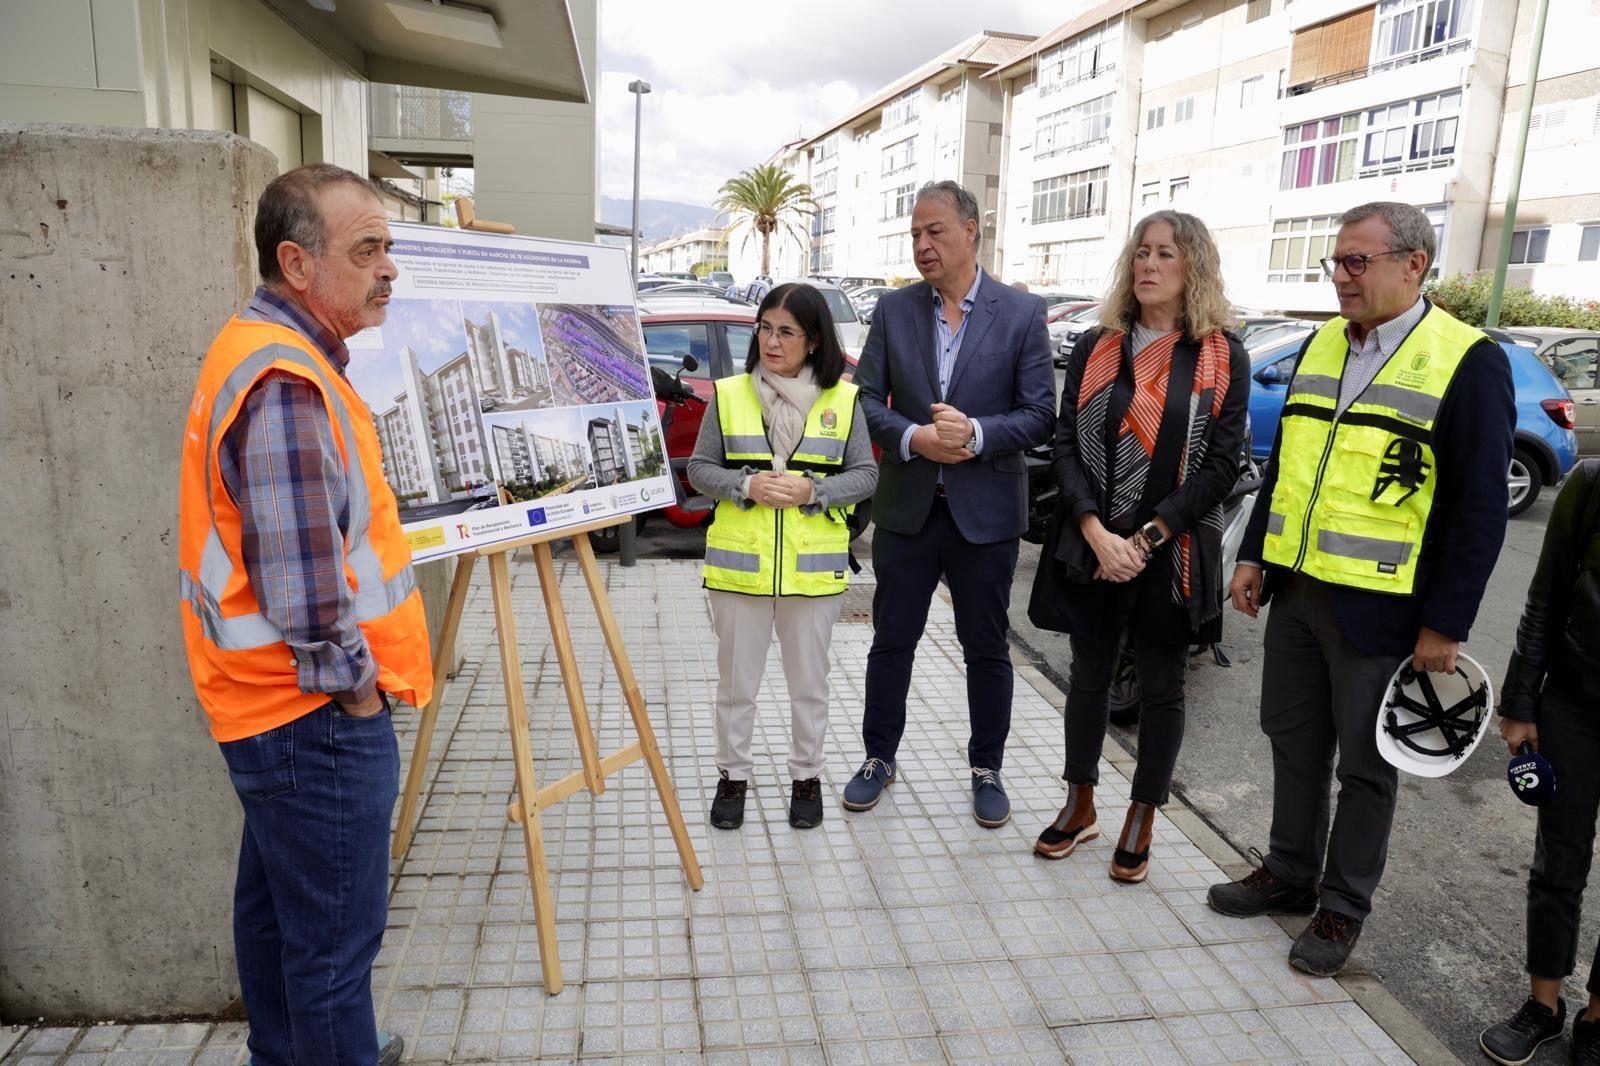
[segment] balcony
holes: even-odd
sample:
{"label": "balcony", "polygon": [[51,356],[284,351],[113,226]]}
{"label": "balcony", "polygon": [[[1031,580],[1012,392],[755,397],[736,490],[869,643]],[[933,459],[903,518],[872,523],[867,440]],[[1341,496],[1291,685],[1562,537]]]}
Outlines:
{"label": "balcony", "polygon": [[1301,96],[1326,88],[1366,78],[1378,74],[1411,66],[1470,50],[1473,43],[1471,38],[1464,37],[1397,55],[1388,57],[1361,67],[1320,77],[1287,87],[1283,95],[1290,98]]}
{"label": "balcony", "polygon": [[471,166],[473,160],[472,108],[471,93],[373,83],[370,92],[370,147],[402,163],[448,166]]}

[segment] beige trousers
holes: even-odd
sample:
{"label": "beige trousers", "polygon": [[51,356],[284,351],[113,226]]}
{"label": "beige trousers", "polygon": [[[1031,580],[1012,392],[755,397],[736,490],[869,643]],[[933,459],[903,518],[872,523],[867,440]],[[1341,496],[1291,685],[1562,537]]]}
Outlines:
{"label": "beige trousers", "polygon": [[793,781],[819,777],[824,767],[829,698],[830,645],[833,627],[840,613],[843,597],[772,597],[708,590],[714,627],[718,640],[718,681],[715,705],[718,768],[734,781],[749,780],[752,768],[752,736],[757,714],[756,702],[762,683],[774,628],[779,639],[781,660],[791,703],[791,741],[788,769]]}

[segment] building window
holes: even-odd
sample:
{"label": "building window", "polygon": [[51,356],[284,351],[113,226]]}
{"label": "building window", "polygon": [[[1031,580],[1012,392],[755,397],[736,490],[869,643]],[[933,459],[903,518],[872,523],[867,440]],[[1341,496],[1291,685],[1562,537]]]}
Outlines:
{"label": "building window", "polygon": [[1041,116],[1038,120],[1035,141],[1035,159],[1076,150],[1108,139],[1113,94],[1106,94],[1094,99]]}
{"label": "building window", "polygon": [[1285,149],[1282,156],[1279,188],[1287,190],[1351,180],[1355,177],[1361,115],[1356,112],[1287,127],[1284,132]]}
{"label": "building window", "polygon": [[1569,110],[1564,102],[1535,109],[1529,119],[1527,146],[1528,150],[1532,150],[1565,145],[1568,141],[1566,125]]}
{"label": "building window", "polygon": [[1243,109],[1255,106],[1261,98],[1262,87],[1264,82],[1264,76],[1258,75],[1241,80],[1240,85],[1239,107]]}
{"label": "building window", "polygon": [[1113,51],[1118,41],[1119,24],[1111,24],[1083,33],[1040,55],[1038,62],[1038,81],[1040,95],[1046,95],[1073,84],[1105,75],[1114,69]]}
{"label": "building window", "polygon": [[1454,158],[1462,99],[1460,89],[1367,110],[1365,114],[1362,159],[1358,178],[1445,165]]}
{"label": "building window", "polygon": [[882,175],[887,176],[910,168],[915,165],[915,149],[917,137],[913,136],[886,147],[882,151]]}
{"label": "building window", "polygon": [[910,263],[911,259],[911,241],[909,233],[903,233],[879,237],[879,252],[880,266],[885,269]]}
{"label": "building window", "polygon": [[1031,223],[1043,223],[1105,214],[1109,168],[1102,167],[1034,182],[1031,217]]}
{"label": "building window", "polygon": [[1191,95],[1179,99],[1174,106],[1173,123],[1178,124],[1192,120],[1194,115],[1195,97]]}
{"label": "building window", "polygon": [[815,144],[812,149],[812,159],[814,164],[820,164],[837,156],[838,150],[838,135],[834,134]]}
{"label": "building window", "polygon": [[838,169],[832,169],[827,172],[818,176],[812,184],[812,192],[814,197],[821,197],[834,194],[837,190]]}
{"label": "building window", "polygon": [[886,130],[895,128],[916,120],[919,112],[919,100],[921,93],[920,88],[907,92],[896,98],[884,109],[882,125],[882,129]]}
{"label": "building window", "polygon": [[1406,58],[1424,59],[1432,56],[1412,54],[1425,52],[1467,36],[1470,32],[1472,0],[1379,0],[1373,34],[1373,63]]}
{"label": "building window", "polygon": [[1146,124],[1146,129],[1149,130],[1160,128],[1165,125],[1166,108],[1164,106],[1154,107],[1147,109]]}
{"label": "building window", "polygon": [[1271,0],[1247,0],[1246,9],[1246,23],[1252,23],[1267,17],[1271,14]]}
{"label": "building window", "polygon": [[1045,286],[1064,286],[1080,290],[1094,290],[1104,284],[1103,269],[1105,258],[1104,242],[1096,237],[1087,239],[1030,244],[1028,248],[1028,279],[1030,283]]}
{"label": "building window", "polygon": [[1277,220],[1273,224],[1273,235],[1270,247],[1267,279],[1269,283],[1288,283],[1317,282],[1323,280],[1320,261],[1333,247],[1339,227],[1337,216],[1319,216],[1307,218]]}
{"label": "building window", "polygon": [[1600,223],[1583,224],[1581,232],[1578,257],[1579,261],[1590,262],[1600,260]]}
{"label": "building window", "polygon": [[1181,197],[1187,194],[1190,186],[1190,179],[1186,176],[1172,179],[1169,184],[1168,191],[1168,201],[1175,203]]}
{"label": "building window", "polygon": [[818,214],[818,230],[820,234],[832,233],[835,229],[836,208],[832,206],[826,206]]}
{"label": "building window", "polygon": [[915,197],[915,183],[907,183],[882,192],[882,209],[880,221],[888,221],[908,216],[912,213]]}
{"label": "building window", "polygon": [[1158,206],[1160,201],[1160,181],[1145,182],[1141,188],[1141,207],[1152,206]]}
{"label": "building window", "polygon": [[1509,264],[1524,265],[1544,263],[1546,259],[1550,227],[1540,227],[1518,230],[1513,233],[1509,260]]}

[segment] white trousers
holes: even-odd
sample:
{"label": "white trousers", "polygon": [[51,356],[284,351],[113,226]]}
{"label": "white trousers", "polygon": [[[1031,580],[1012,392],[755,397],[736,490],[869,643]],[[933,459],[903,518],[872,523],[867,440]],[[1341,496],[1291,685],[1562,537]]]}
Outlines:
{"label": "white trousers", "polygon": [[843,597],[754,596],[708,589],[714,629],[718,639],[719,676],[715,706],[718,768],[734,781],[749,780],[752,768],[752,736],[757,714],[757,699],[762,683],[774,628],[779,639],[781,659],[791,705],[791,741],[788,769],[793,781],[819,777],[824,767],[829,698],[830,645],[833,627],[840,613]]}

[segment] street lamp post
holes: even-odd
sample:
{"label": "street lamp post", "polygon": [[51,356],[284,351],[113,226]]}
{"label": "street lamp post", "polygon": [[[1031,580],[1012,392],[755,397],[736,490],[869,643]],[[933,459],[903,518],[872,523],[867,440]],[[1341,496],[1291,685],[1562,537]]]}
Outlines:
{"label": "street lamp post", "polygon": [[[636,96],[636,109],[632,217],[632,271],[636,283],[639,269],[640,223],[640,157],[643,96],[651,91],[650,83],[636,78],[627,85],[628,91]],[[619,528],[619,564],[625,567],[635,566],[637,561],[636,523],[631,519]]]}

